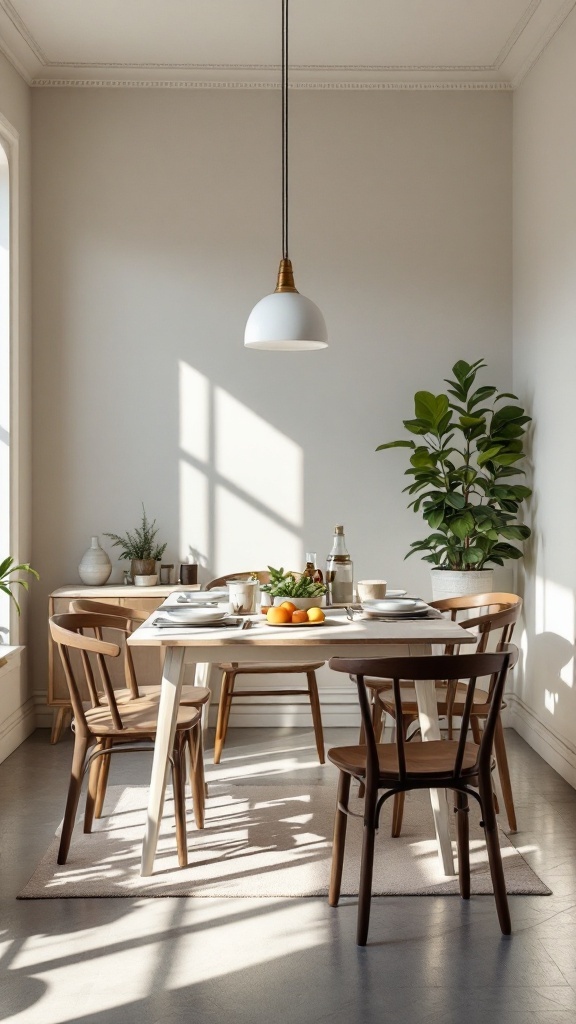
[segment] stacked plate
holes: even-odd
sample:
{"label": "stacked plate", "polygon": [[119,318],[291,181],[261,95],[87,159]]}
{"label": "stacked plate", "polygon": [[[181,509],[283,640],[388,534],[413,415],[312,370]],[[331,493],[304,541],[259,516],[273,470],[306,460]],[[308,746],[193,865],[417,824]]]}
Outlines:
{"label": "stacked plate", "polygon": [[196,625],[203,624],[210,625],[224,620],[228,615],[228,609],[223,610],[213,607],[166,607],[159,610],[163,620],[168,620],[175,624],[183,624]]}
{"label": "stacked plate", "polygon": [[408,618],[423,617],[427,615],[429,611],[429,607],[425,602],[418,598],[398,598],[396,599],[386,597],[382,599],[377,599],[367,600],[362,603],[363,610],[368,616],[378,618]]}
{"label": "stacked plate", "polygon": [[206,591],[186,591],[179,594],[176,601],[180,604],[199,606],[206,606],[213,605],[228,596],[228,589],[225,587]]}

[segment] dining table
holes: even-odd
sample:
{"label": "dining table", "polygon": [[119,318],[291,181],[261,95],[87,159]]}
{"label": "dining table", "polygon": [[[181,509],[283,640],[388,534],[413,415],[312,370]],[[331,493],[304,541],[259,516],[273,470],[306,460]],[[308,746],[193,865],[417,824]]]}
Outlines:
{"label": "dining table", "polygon": [[[476,635],[430,609],[429,616],[414,618],[381,618],[355,613],[350,617],[345,608],[325,608],[325,621],[318,624],[285,627],[270,625],[262,614],[236,619],[237,625],[199,626],[175,622],[166,626],[166,614],[179,605],[176,591],[130,635],[127,642],[132,647],[160,647],[165,649],[156,735],[148,799],[147,817],[141,857],[141,875],[146,876],[153,873],[180,698],[183,683],[185,656],[196,665],[196,681],[204,685],[209,675],[208,668],[222,662],[293,662],[299,658],[326,661],[335,656],[358,658],[429,654],[443,651],[445,646],[477,643]],[[455,874],[449,826],[449,807],[445,791],[431,791],[431,801],[440,862],[445,876]],[[440,739],[440,732],[434,679],[415,684],[422,741]],[[251,628],[244,628],[247,620]]]}

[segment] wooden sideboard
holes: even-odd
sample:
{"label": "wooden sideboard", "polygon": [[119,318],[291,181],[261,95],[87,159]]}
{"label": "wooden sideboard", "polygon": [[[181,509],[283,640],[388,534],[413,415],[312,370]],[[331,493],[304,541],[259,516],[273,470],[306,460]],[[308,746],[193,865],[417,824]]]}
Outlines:
{"label": "wooden sideboard", "polygon": [[[199,590],[199,585],[186,586],[176,585],[145,587],[129,585],[81,586],[72,585],[56,589],[49,597],[49,616],[69,611],[70,602],[77,599],[87,599],[144,610],[150,614],[174,591]],[[49,636],[48,665],[48,704],[56,709],[50,742],[57,743],[71,714],[71,709],[67,685],[57,648]],[[158,684],[161,676],[163,654],[158,647],[133,651],[137,679],[143,684]],[[111,675],[114,686],[125,686],[122,657],[111,665]],[[83,675],[81,668],[77,678],[82,679]],[[83,696],[88,699],[86,691]]]}

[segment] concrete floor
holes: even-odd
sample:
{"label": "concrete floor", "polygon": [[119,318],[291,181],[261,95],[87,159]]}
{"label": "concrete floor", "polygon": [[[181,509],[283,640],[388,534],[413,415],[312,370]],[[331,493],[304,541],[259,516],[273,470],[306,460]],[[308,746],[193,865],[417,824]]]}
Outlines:
{"label": "concrete floor", "polygon": [[[492,897],[476,897],[466,904],[457,897],[376,898],[373,902],[369,945],[362,950],[355,946],[356,902],[348,898],[335,910],[319,899],[91,899],[17,901],[15,897],[47,847],[62,816],[71,754],[70,738],[51,748],[46,731],[39,730],[0,766],[1,826],[0,1019],[29,1024],[178,1024],[192,1020],[196,1024],[267,1024],[277,1020],[285,1024],[365,1024],[385,1020],[415,1024],[572,1024],[576,1017],[576,793],[511,731],[507,736],[520,829],[513,841],[553,891],[552,897],[510,897],[514,935],[501,937]],[[268,782],[270,772],[286,771],[286,779],[335,784],[335,769],[316,763],[311,730],[232,730],[221,766],[209,768],[208,777],[221,779],[251,776],[251,784]],[[116,759],[110,782],[141,781],[151,763],[137,755]],[[326,730],[328,745],[355,741],[347,729]]]}

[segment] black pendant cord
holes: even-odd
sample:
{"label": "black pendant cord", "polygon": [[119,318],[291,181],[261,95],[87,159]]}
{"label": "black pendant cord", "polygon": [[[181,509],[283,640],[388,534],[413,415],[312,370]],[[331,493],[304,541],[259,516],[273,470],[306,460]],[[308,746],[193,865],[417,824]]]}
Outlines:
{"label": "black pendant cord", "polygon": [[288,0],[282,0],[282,247],[283,259],[288,259]]}

